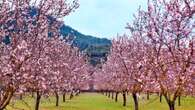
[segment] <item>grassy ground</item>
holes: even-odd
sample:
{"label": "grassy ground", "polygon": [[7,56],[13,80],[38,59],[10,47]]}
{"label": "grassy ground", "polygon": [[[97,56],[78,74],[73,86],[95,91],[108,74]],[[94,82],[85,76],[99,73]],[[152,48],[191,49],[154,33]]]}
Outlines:
{"label": "grassy ground", "polygon": [[[123,107],[122,104],[122,98],[120,94],[119,101],[117,103],[103,95],[94,93],[84,93],[79,96],[75,97],[71,100],[67,100],[64,104],[61,99],[60,101],[60,105],[59,107],[55,107],[55,97],[51,97],[47,99],[45,98],[41,99],[40,110],[133,110],[133,102],[131,97],[129,96],[128,95],[128,100],[127,107]],[[159,101],[158,97],[154,96],[151,96],[149,101],[145,99],[139,100],[139,104],[140,110],[168,110],[168,107],[164,99],[162,103],[159,103]],[[18,100],[12,101],[8,107],[7,106],[7,110],[33,110],[34,106],[34,99],[28,97],[23,100],[25,101]],[[177,106],[176,105],[176,110],[195,110],[195,98],[192,98],[188,97],[186,98],[182,98],[181,104],[183,105],[179,107]]]}

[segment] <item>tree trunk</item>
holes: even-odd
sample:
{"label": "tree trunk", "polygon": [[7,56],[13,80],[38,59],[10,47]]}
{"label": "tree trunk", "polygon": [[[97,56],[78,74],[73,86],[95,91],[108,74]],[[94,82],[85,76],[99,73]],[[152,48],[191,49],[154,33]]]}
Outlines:
{"label": "tree trunk", "polygon": [[73,91],[71,91],[70,96],[70,101],[73,97]]}
{"label": "tree trunk", "polygon": [[114,92],[112,92],[112,96],[111,96],[113,100],[114,98]]}
{"label": "tree trunk", "polygon": [[148,91],[147,93],[147,100],[149,100],[149,97],[150,93]]}
{"label": "tree trunk", "polygon": [[31,95],[32,98],[34,98],[34,92],[32,92]]}
{"label": "tree trunk", "polygon": [[126,106],[126,92],[124,90],[122,94],[123,96],[123,106]]}
{"label": "tree trunk", "polygon": [[118,94],[120,93],[116,92],[115,97],[115,102],[119,101],[118,100]]}
{"label": "tree trunk", "polygon": [[160,104],[162,101],[162,93],[160,93]]}
{"label": "tree trunk", "polygon": [[78,96],[79,95],[77,90],[75,93],[75,96]]}
{"label": "tree trunk", "polygon": [[13,97],[14,91],[7,91],[3,97],[2,95],[2,99],[0,105],[0,110],[4,110],[8,104],[9,104],[12,97]]}
{"label": "tree trunk", "polygon": [[110,90],[108,93],[108,97],[110,98]]}
{"label": "tree trunk", "polygon": [[169,110],[175,110],[175,102],[177,99],[177,97],[174,97],[172,101],[169,97],[166,96],[168,95],[164,95],[165,98],[167,103],[168,103],[169,107]]}
{"label": "tree trunk", "polygon": [[41,97],[41,95],[38,90],[36,93],[37,94],[36,99],[35,110],[39,110],[39,106]]}
{"label": "tree trunk", "polygon": [[20,100],[24,99],[23,98],[22,94],[20,94]]}
{"label": "tree trunk", "polygon": [[67,101],[66,100],[66,92],[64,92],[63,97],[63,102]]}
{"label": "tree trunk", "polygon": [[57,92],[55,92],[56,100],[56,106],[59,106],[59,96]]}
{"label": "tree trunk", "polygon": [[80,92],[80,90],[77,90],[75,96],[79,96]]}
{"label": "tree trunk", "polygon": [[178,96],[178,106],[181,106],[181,96]]}
{"label": "tree trunk", "polygon": [[168,104],[169,106],[169,110],[175,110],[175,102],[174,101],[170,101]]}
{"label": "tree trunk", "polygon": [[134,102],[134,110],[138,110],[138,101],[137,94],[136,93],[132,93],[132,95]]}

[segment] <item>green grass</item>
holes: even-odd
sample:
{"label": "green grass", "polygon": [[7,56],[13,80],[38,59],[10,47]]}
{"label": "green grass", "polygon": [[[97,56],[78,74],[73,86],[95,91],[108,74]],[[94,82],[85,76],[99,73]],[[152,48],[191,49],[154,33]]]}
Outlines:
{"label": "green grass", "polygon": [[[84,93],[79,96],[75,97],[71,100],[67,100],[64,104],[62,101],[62,96],[61,98],[59,107],[55,107],[55,97],[43,98],[42,98],[40,106],[40,110],[133,110],[133,101],[131,97],[132,96],[128,96],[127,106],[125,107],[122,106],[122,98],[120,94],[119,101],[117,103],[113,100],[103,95],[94,93]],[[164,99],[162,103],[159,103],[159,99],[158,97],[153,95],[153,96],[150,97],[150,100],[142,99],[139,100],[139,104],[140,110],[168,110],[168,107]],[[34,99],[30,97],[28,97],[23,100],[25,101],[17,100],[13,100],[7,108],[7,110],[33,110],[34,106]],[[176,104],[176,110],[195,110],[195,98],[188,97],[186,98],[182,98],[181,102],[182,106],[178,107]]]}

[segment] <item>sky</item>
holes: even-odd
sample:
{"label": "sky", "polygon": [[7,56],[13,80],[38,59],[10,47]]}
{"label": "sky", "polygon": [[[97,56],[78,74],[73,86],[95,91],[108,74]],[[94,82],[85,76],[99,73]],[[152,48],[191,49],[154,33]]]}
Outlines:
{"label": "sky", "polygon": [[133,14],[135,14],[140,5],[144,10],[145,6],[146,8],[147,0],[80,0],[80,6],[77,10],[66,17],[64,19],[65,24],[68,25],[82,33],[86,35],[91,35],[102,38],[106,38],[111,39],[117,36],[117,34],[123,34],[128,32],[125,28],[125,27],[128,22],[131,23],[133,19]]}

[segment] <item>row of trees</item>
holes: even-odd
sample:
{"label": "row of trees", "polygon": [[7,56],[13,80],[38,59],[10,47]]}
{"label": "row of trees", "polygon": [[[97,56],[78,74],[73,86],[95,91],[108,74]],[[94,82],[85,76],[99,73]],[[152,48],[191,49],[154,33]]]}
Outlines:
{"label": "row of trees", "polygon": [[31,92],[36,93],[36,103],[35,110],[38,110],[41,97],[46,94],[54,93],[56,96],[56,106],[58,106],[59,94],[63,94],[67,91],[71,91],[81,89],[79,88],[85,87],[89,77],[88,73],[89,69],[89,65],[87,64],[87,60],[85,55],[79,52],[77,48],[71,46],[71,42],[67,42],[67,39],[63,39],[59,33],[60,22],[58,21],[73,11],[78,7],[78,2],[79,1],[75,0],[71,2],[66,0],[2,0],[0,3],[0,80],[0,110],[5,109],[14,95],[16,94],[31,93]]}
{"label": "row of trees", "polygon": [[126,29],[130,29],[131,35],[126,35],[120,36],[112,41],[112,46],[109,56],[108,54],[107,62],[103,65],[101,70],[97,71],[96,76],[96,85],[98,89],[119,93],[119,91],[123,93],[124,98],[126,98],[125,94],[128,92],[132,93],[132,96],[134,100],[134,109],[138,110],[138,104],[137,93],[157,93],[161,94],[165,98],[170,110],[175,110],[175,102],[177,98],[183,95],[194,95],[195,91],[195,33],[195,0],[148,0],[148,10],[146,11],[139,9],[134,21],[132,25],[128,24]]}

